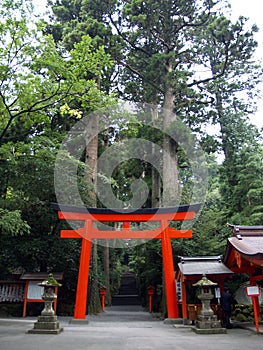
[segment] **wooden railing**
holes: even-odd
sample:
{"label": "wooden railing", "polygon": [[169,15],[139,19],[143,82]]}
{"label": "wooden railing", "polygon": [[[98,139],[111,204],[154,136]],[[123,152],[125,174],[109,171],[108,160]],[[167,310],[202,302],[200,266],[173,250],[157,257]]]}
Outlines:
{"label": "wooden railing", "polygon": [[[202,305],[200,304],[188,304],[187,307],[188,315],[188,319],[191,321],[195,321],[200,313],[201,313],[202,307]],[[217,314],[217,317],[220,321],[222,318],[222,313],[220,304],[210,304],[210,306],[213,311],[216,316]]]}
{"label": "wooden railing", "polygon": [[0,281],[0,303],[9,302],[23,302],[24,298],[24,295],[25,285],[24,281]]}

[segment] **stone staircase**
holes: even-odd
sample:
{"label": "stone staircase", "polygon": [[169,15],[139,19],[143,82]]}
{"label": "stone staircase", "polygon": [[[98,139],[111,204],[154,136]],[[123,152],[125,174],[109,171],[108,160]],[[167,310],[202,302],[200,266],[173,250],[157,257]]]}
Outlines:
{"label": "stone staircase", "polygon": [[125,272],[121,277],[121,282],[118,294],[114,295],[112,299],[112,304],[113,306],[122,305],[141,305],[141,301],[139,296],[138,293],[136,279],[135,274],[132,272]]}

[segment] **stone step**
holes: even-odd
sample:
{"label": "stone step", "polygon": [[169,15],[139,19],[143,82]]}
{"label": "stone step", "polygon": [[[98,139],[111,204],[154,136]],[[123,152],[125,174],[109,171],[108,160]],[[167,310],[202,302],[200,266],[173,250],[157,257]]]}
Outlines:
{"label": "stone step", "polygon": [[112,305],[116,306],[117,305],[141,305],[141,301],[138,295],[137,284],[136,278],[134,273],[132,272],[126,272],[122,274],[121,278],[120,287],[118,291],[118,294],[114,295],[112,299]]}
{"label": "stone step", "polygon": [[112,304],[113,306],[122,305],[141,305],[141,301],[138,295],[137,294],[135,295],[117,295],[113,296],[112,300]]}

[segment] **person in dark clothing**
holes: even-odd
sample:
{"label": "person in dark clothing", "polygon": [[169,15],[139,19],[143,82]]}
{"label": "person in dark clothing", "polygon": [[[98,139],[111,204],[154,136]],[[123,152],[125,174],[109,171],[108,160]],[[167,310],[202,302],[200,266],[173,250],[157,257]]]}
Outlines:
{"label": "person in dark clothing", "polygon": [[232,309],[233,299],[231,294],[228,288],[225,288],[224,291],[221,296],[221,307],[223,311],[223,323],[226,328],[232,328],[232,325],[230,321],[231,313]]}

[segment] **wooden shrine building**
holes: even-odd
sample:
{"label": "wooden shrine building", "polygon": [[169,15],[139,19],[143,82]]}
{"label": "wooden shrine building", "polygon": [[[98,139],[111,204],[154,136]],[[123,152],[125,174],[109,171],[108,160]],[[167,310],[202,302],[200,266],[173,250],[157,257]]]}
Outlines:
{"label": "wooden shrine building", "polygon": [[[67,230],[61,230],[61,238],[76,238],[82,240],[82,244],[80,260],[74,317],[76,319],[85,319],[86,315],[86,311],[88,280],[91,248],[93,239],[161,239],[165,284],[168,318],[178,318],[178,308],[174,278],[174,268],[171,239],[176,238],[192,238],[192,230],[178,230],[170,226],[172,221],[178,221],[193,220],[196,212],[200,209],[200,204],[186,205],[182,205],[175,207],[163,208],[125,209],[89,208],[68,206],[57,204],[52,204],[53,209],[57,211],[59,219],[70,221],[78,221],[82,226],[77,229]],[[107,230],[100,229],[99,223],[112,223],[118,221],[120,229],[117,230],[112,227]],[[138,229],[138,224],[142,222],[154,223],[156,228],[152,229]]]}
{"label": "wooden shrine building", "polygon": [[[249,277],[251,287],[252,286],[256,286],[258,281],[263,281],[263,226],[237,226],[228,224],[228,226],[232,228],[232,237],[228,238],[227,245],[224,257],[224,261],[225,265],[235,273],[246,273]],[[256,301],[256,306],[258,314],[260,314],[259,309],[259,301],[257,296]]]}
{"label": "wooden shrine building", "polygon": [[[42,299],[42,295],[44,291],[44,288],[39,286],[39,283],[43,281],[44,280],[48,279],[49,273],[43,272],[35,272],[31,273],[25,272],[20,276],[20,280],[25,282],[24,298],[23,311],[23,317],[27,316],[26,315],[27,309],[27,303],[38,302],[44,303],[44,300]],[[61,272],[54,272],[53,275],[56,280],[61,281],[62,281],[63,277],[63,273]],[[57,297],[54,301],[54,310],[56,313],[57,305]],[[55,292],[57,296],[58,293],[58,287],[55,287]]]}
{"label": "wooden shrine building", "polygon": [[248,274],[251,283],[255,285],[256,281],[263,280],[263,226],[236,226],[227,224],[232,228],[232,237],[228,238],[227,245],[224,257],[224,262],[233,272],[238,273],[244,273]]}
{"label": "wooden shrine building", "polygon": [[[222,256],[198,256],[196,257],[180,257],[180,261],[178,265],[178,268],[175,274],[175,278],[176,282],[180,282],[181,286],[182,306],[182,316],[185,323],[189,317],[190,305],[187,304],[187,290],[186,286],[191,285],[195,283],[203,277],[204,273],[208,279],[218,284],[221,293],[223,292],[224,286],[224,282],[227,277],[231,277],[233,273],[222,261]],[[194,318],[190,319],[193,320]]]}

